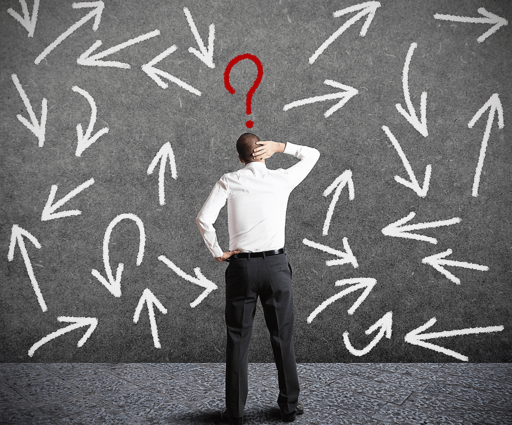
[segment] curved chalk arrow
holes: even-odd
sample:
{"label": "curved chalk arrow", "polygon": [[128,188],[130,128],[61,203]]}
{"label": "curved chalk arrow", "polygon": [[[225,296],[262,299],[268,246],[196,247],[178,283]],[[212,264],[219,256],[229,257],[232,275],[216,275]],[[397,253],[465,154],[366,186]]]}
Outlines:
{"label": "curved chalk arrow", "polygon": [[398,102],[395,106],[401,115],[421,134],[425,137],[428,136],[426,112],[427,92],[422,92],[420,99],[420,118],[418,118],[410,97],[408,77],[410,63],[414,51],[417,46],[417,43],[412,43],[407,54],[405,63],[404,65],[402,79],[404,96],[407,108],[407,112]]}
{"label": "curved chalk arrow", "polygon": [[327,260],[325,265],[330,266],[348,264],[352,264],[354,268],[358,268],[358,265],[356,257],[353,254],[348,243],[348,239],[344,236],[343,241],[345,252],[340,251],[318,243],[311,241],[307,239],[303,239],[303,243],[308,246],[337,256],[340,259]]}
{"label": "curved chalk arrow", "polygon": [[377,1],[369,1],[357,5],[351,6],[333,13],[333,17],[339,17],[352,12],[360,10],[361,11],[348,20],[319,47],[309,59],[309,63],[313,64],[321,53],[344,32],[356,22],[366,15],[368,15],[366,20],[360,32],[361,37],[365,36],[378,8],[382,5]]}
{"label": "curved chalk arrow", "polygon": [[450,280],[456,284],[460,284],[460,279],[459,279],[451,273],[446,270],[443,266],[452,266],[483,271],[487,271],[490,269],[486,266],[464,262],[449,260],[445,260],[446,257],[452,254],[452,250],[448,249],[447,251],[423,258],[422,263],[430,265],[443,274]]}
{"label": "curved chalk arrow", "polygon": [[191,15],[190,11],[185,6],[184,10],[187,20],[192,32],[199,47],[200,51],[194,48],[190,47],[188,51],[193,54],[197,57],[209,67],[213,69],[215,65],[213,61],[214,44],[215,34],[215,27],[212,23],[209,28],[208,44],[208,48],[206,48],[199,34],[196,26]]}
{"label": "curved chalk arrow", "polygon": [[71,34],[83,25],[88,21],[94,18],[93,31],[97,30],[101,21],[101,18],[104,7],[103,1],[95,1],[93,2],[80,2],[72,4],[72,8],[76,9],[79,8],[93,8],[93,10],[86,15],[80,20],[74,24],[63,33],[42,52],[35,60],[35,64],[39,64],[46,56]]}
{"label": "curved chalk arrow", "polygon": [[205,288],[201,295],[189,305],[193,308],[195,307],[214,290],[218,289],[217,285],[206,278],[200,271],[199,267],[194,268],[194,273],[197,275],[194,277],[185,273],[166,257],[162,255],[157,258],[163,262],[177,274],[184,279],[190,282]]}
{"label": "curved chalk arrow", "polygon": [[498,126],[501,130],[504,127],[503,110],[501,102],[497,93],[494,93],[489,99],[477,112],[468,124],[468,128],[472,128],[485,111],[489,108],[489,113],[480,152],[472,189],[472,194],[474,197],[478,196],[478,191],[480,180],[482,170],[491,129],[496,113],[498,114]]}
{"label": "curved chalk arrow", "polygon": [[493,25],[490,29],[480,36],[477,40],[480,43],[484,41],[484,40],[498,30],[501,26],[509,25],[507,20],[487,11],[484,7],[478,9],[479,13],[485,17],[483,18],[478,18],[464,17],[451,15],[435,14],[434,18],[439,20],[443,20],[455,22],[472,23],[478,23],[491,24]]}
{"label": "curved chalk arrow", "polygon": [[103,58],[119,51],[125,48],[138,43],[154,37],[160,35],[160,30],[154,30],[154,31],[144,34],[112,47],[102,52],[91,54],[95,51],[103,44],[98,39],[89,49],[78,57],[77,62],[79,65],[90,66],[115,67],[120,68],[129,69],[130,65],[126,63],[117,61],[102,61]]}
{"label": "curved chalk arrow", "polygon": [[325,119],[331,115],[336,111],[342,107],[353,97],[358,94],[358,90],[352,87],[344,85],[335,81],[331,80],[325,80],[324,84],[343,90],[343,91],[304,99],[292,102],[288,104],[283,107],[283,111],[286,111],[295,107],[301,106],[318,102],[335,99],[342,99],[324,113]]}
{"label": "curved chalk arrow", "polygon": [[363,288],[365,289],[361,295],[348,311],[348,314],[352,315],[355,311],[367,297],[377,282],[375,278],[355,278],[349,279],[340,280],[335,283],[336,286],[349,285],[353,284],[348,288],[329,298],[317,307],[307,318],[307,322],[311,323],[314,318],[330,304],[346,295]]}
{"label": "curved chalk arrow", "polygon": [[73,86],[72,90],[80,94],[86,98],[90,105],[91,109],[91,115],[89,123],[85,135],[81,123],[77,124],[77,141],[78,139],[77,148],[74,154],[78,157],[90,146],[97,141],[99,137],[109,132],[109,129],[106,127],[102,129],[97,132],[92,137],[92,131],[93,131],[97,116],[97,108],[94,100],[90,94],[86,91],[82,89],[77,86]]}
{"label": "curved chalk arrow", "polygon": [[18,78],[16,74],[12,74],[12,79],[14,83],[16,88],[20,95],[29,115],[31,122],[30,122],[24,117],[19,114],[17,116],[18,120],[28,128],[37,138],[39,147],[43,147],[45,140],[45,128],[47,117],[47,99],[43,98],[42,102],[41,113],[41,119],[39,122],[36,117],[31,104],[25,92],[22,87]]}
{"label": "curved chalk arrow", "polygon": [[327,235],[334,210],[334,208],[338,201],[342,190],[348,184],[349,197],[350,201],[354,199],[355,195],[354,185],[352,179],[352,174],[351,170],[346,170],[323,192],[323,196],[326,197],[330,195],[334,191],[333,197],[328,209],[324,223],[323,230],[323,236]]}
{"label": "curved chalk arrow", "polygon": [[157,325],[155,320],[154,305],[159,309],[162,314],[167,314],[167,310],[154,295],[147,287],[143,292],[135,311],[133,319],[134,323],[138,323],[141,312],[145,302],[147,305],[151,329],[153,338],[154,346],[157,348],[161,348],[160,341],[159,341]]}
{"label": "curved chalk arrow", "polygon": [[13,261],[16,242],[18,244],[31,282],[39,303],[43,312],[47,311],[47,307],[42,294],[36,279],[24,241],[24,237],[30,240],[36,248],[40,249],[41,246],[38,240],[32,234],[15,224],[12,228],[10,243],[8,254],[8,260]]}
{"label": "curved chalk arrow", "polygon": [[28,37],[33,37],[36,25],[39,6],[39,0],[34,0],[33,8],[31,17],[30,15],[27,4],[25,0],[19,0],[22,7],[23,17],[17,12],[11,8],[6,11],[15,19],[26,29],[28,33]]}
{"label": "curved chalk arrow", "polygon": [[422,197],[426,197],[429,187],[430,180],[431,174],[431,164],[426,165],[424,180],[421,187],[413,171],[411,166],[400,145],[395,137],[391,132],[387,126],[382,126],[382,128],[386,134],[393,145],[399,156],[409,176],[409,181],[406,180],[399,176],[395,176],[395,180],[399,183],[413,190],[418,196]]}
{"label": "curved chalk arrow", "polygon": [[91,178],[70,192],[64,197],[60,200],[53,204],[58,187],[57,185],[52,185],[48,199],[44,208],[43,209],[41,217],[41,221],[46,221],[54,219],[72,216],[80,215],[82,212],[79,210],[72,210],[64,211],[56,213],[55,211],[79,193],[84,190],[93,184],[95,179]]}
{"label": "curved chalk arrow", "polygon": [[421,333],[432,326],[437,322],[435,316],[423,325],[407,333],[405,337],[405,341],[411,344],[421,346],[456,358],[462,361],[469,361],[468,357],[456,352],[425,341],[425,340],[438,338],[481,333],[499,332],[503,330],[504,326],[495,326],[487,327],[471,328],[433,333]]}
{"label": "curved chalk arrow", "polygon": [[350,342],[347,331],[344,332],[343,335],[344,342],[347,349],[350,353],[356,356],[362,356],[366,354],[373,349],[384,336],[390,340],[392,333],[392,311],[388,312],[365,332],[368,335],[372,333],[380,327],[380,330],[371,343],[367,345],[364,349],[358,349],[354,348]]}
{"label": "curved chalk arrow", "polygon": [[97,318],[87,317],[67,317],[61,316],[56,319],[61,322],[73,322],[75,324],[69,325],[54,332],[46,336],[36,343],[32,345],[28,352],[28,356],[32,357],[37,349],[48,342],[64,334],[81,327],[89,326],[88,330],[78,342],[77,346],[79,347],[83,346],[90,336],[93,333],[97,326],[98,322]]}
{"label": "curved chalk arrow", "polygon": [[152,174],[158,163],[160,160],[159,179],[159,201],[160,205],[165,205],[165,176],[166,164],[168,160],[171,170],[171,174],[172,178],[177,179],[177,172],[174,154],[171,146],[169,141],[162,146],[157,154],[152,161],[147,170],[147,174],[150,175]]}
{"label": "curved chalk arrow", "polygon": [[109,251],[109,243],[112,231],[119,222],[125,219],[133,220],[138,226],[140,235],[138,255],[137,256],[136,265],[139,266],[143,259],[146,239],[144,226],[142,220],[134,214],[127,213],[121,214],[114,218],[107,228],[104,236],[103,245],[103,258],[104,266],[107,277],[106,280],[96,269],[92,269],[91,273],[116,297],[121,297],[121,278],[124,267],[124,263],[119,263],[116,272],[116,277],[114,278],[110,264]]}

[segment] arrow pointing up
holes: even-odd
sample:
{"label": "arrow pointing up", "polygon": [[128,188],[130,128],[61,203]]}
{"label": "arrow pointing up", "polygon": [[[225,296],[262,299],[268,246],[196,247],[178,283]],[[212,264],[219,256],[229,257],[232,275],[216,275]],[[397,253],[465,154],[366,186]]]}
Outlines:
{"label": "arrow pointing up", "polygon": [[199,267],[194,268],[195,278],[192,276],[185,273],[166,257],[162,255],[157,258],[163,262],[177,274],[184,279],[190,282],[205,288],[205,289],[201,295],[189,305],[193,308],[195,307],[214,290],[218,289],[217,285],[206,278],[200,271]]}
{"label": "arrow pointing up", "polygon": [[44,208],[42,212],[41,221],[46,221],[54,219],[72,216],[80,215],[82,211],[78,210],[73,210],[63,211],[58,213],[54,212],[79,193],[84,190],[93,184],[95,179],[91,178],[70,192],[64,197],[59,201],[53,204],[58,187],[57,185],[52,185],[49,197]]}
{"label": "arrow pointing up", "polygon": [[339,17],[352,12],[360,10],[361,11],[347,21],[334,33],[321,45],[309,59],[309,63],[313,64],[321,53],[345,31],[356,22],[364,16],[368,15],[366,20],[360,32],[361,37],[365,36],[372,21],[375,15],[377,8],[381,6],[380,2],[376,1],[369,1],[340,10],[333,13],[333,17]]}
{"label": "arrow pointing up", "polygon": [[185,6],[184,10],[187,20],[192,32],[199,47],[200,51],[194,48],[190,47],[188,51],[193,54],[197,57],[209,67],[213,69],[215,65],[213,61],[214,44],[215,32],[215,27],[212,23],[209,28],[208,48],[206,48],[199,34],[196,26],[191,15],[190,11]]}
{"label": "arrow pointing up", "polygon": [[325,80],[324,83],[325,84],[345,91],[303,99],[295,101],[288,104],[284,106],[283,111],[286,111],[295,107],[302,106],[308,104],[329,100],[336,99],[342,99],[324,113],[325,119],[331,115],[336,111],[342,107],[353,97],[358,94],[358,90],[352,87],[344,85],[335,81],[331,80]]}
{"label": "arrow pointing up", "polygon": [[352,264],[354,268],[358,268],[358,265],[356,257],[353,254],[348,243],[348,239],[344,236],[343,241],[345,252],[333,249],[327,246],[311,241],[307,239],[303,239],[304,244],[311,247],[337,256],[340,259],[327,260],[325,265],[330,266],[348,264]]}
{"label": "arrow pointing up", "polygon": [[332,200],[329,206],[323,228],[323,236],[327,235],[335,206],[339,199],[342,189],[348,184],[349,195],[349,199],[353,200],[355,196],[354,185],[352,179],[352,174],[351,170],[346,170],[323,192],[323,196],[326,197],[328,196],[335,190]]}
{"label": "arrow pointing up", "polygon": [[167,314],[167,310],[154,295],[147,287],[143,292],[135,311],[133,319],[134,323],[138,323],[141,312],[145,302],[147,305],[153,339],[154,345],[157,348],[161,348],[160,341],[159,341],[157,325],[155,320],[154,305],[159,309],[162,314]]}
{"label": "arrow pointing up", "polygon": [[459,279],[451,273],[446,270],[443,266],[452,266],[483,271],[488,271],[489,267],[476,264],[464,262],[449,260],[444,259],[452,254],[452,250],[448,249],[447,251],[423,258],[422,263],[430,265],[443,274],[450,280],[456,284],[460,284],[460,279]]}
{"label": "arrow pointing up", "polygon": [[350,353],[356,356],[362,356],[366,354],[374,348],[381,339],[385,336],[390,340],[392,333],[392,311],[388,312],[380,319],[373,325],[364,332],[368,335],[372,333],[379,328],[381,328],[379,332],[371,343],[367,345],[364,349],[359,350],[353,347],[349,339],[347,330],[343,334],[344,343],[347,349]]}
{"label": "arrow pointing up", "polygon": [[164,189],[165,181],[165,174],[166,164],[168,160],[171,170],[171,174],[172,178],[177,179],[177,172],[174,154],[171,146],[169,141],[162,146],[157,154],[152,161],[147,170],[147,174],[150,175],[152,174],[158,163],[160,160],[159,179],[159,199],[160,205],[165,205],[165,193]]}
{"label": "arrow pointing up", "polygon": [[27,4],[25,0],[19,0],[22,7],[23,17],[20,16],[16,11],[10,8],[6,11],[14,18],[26,29],[28,33],[28,37],[33,37],[36,25],[39,6],[39,0],[34,0],[33,8],[32,13],[32,18],[30,15]]}

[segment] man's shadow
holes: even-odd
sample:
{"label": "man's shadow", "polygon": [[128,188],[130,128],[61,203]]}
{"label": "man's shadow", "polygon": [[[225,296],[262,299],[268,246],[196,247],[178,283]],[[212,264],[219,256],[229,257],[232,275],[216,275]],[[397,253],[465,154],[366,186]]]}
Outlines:
{"label": "man's shadow", "polygon": [[[227,419],[222,419],[220,413],[221,412],[190,412],[176,417],[173,423],[180,424],[195,424],[224,425],[228,423]],[[244,423],[250,424],[254,422],[258,424],[267,424],[282,423],[280,410],[276,407],[270,407],[266,408],[249,409],[244,416]]]}

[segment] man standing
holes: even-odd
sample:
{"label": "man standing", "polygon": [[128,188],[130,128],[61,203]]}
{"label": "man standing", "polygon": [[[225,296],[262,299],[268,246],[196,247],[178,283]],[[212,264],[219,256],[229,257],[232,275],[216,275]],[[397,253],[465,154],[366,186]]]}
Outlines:
{"label": "man standing", "polygon": [[[226,366],[226,408],[224,413],[232,424],[241,424],[248,391],[248,351],[258,295],[261,301],[278,372],[279,390],[278,402],[284,422],[293,422],[298,414],[303,414],[303,406],[298,402],[299,388],[293,340],[293,320],[292,270],[284,249],[286,212],[289,194],[309,173],[321,155],[316,149],[291,143],[279,143],[271,141],[260,141],[255,134],[245,133],[238,140],[236,145],[240,161],[246,165],[243,169],[223,175],[214,187],[195,220],[207,246],[214,258],[219,262],[229,261],[226,271],[226,294],[225,317],[227,329]],[[223,252],[218,243],[213,225],[226,201],[228,207],[229,251]],[[264,161],[277,152],[293,155],[301,161],[287,169],[268,170]]]}

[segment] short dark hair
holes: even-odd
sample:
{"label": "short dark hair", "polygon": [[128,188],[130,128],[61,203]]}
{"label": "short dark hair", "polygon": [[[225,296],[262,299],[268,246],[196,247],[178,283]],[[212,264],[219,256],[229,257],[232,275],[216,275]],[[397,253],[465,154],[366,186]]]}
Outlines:
{"label": "short dark hair", "polygon": [[243,133],[238,139],[236,145],[237,151],[240,157],[243,161],[247,163],[253,160],[252,156],[254,148],[258,146],[255,142],[260,141],[259,137],[254,134],[250,133]]}

